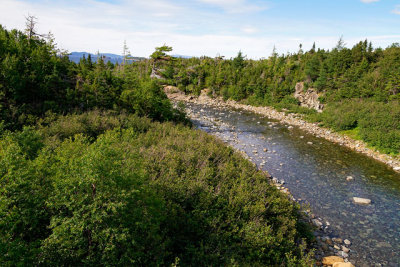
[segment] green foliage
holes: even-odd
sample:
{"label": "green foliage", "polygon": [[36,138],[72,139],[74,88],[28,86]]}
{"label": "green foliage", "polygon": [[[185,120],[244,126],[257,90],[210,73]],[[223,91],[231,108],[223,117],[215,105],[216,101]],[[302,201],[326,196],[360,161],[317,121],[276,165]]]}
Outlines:
{"label": "green foliage", "polygon": [[174,116],[174,112],[171,104],[165,94],[157,83],[153,81],[143,83],[136,88],[132,88],[128,90],[124,90],[121,95],[121,101],[123,106],[136,113],[140,116],[147,116],[154,119],[161,121],[172,120]]}
{"label": "green foliage", "polygon": [[400,152],[400,104],[397,100],[386,103],[372,101],[358,100],[346,100],[340,102],[328,104],[323,113],[313,114],[308,118],[315,121],[319,121],[324,125],[330,127],[337,131],[352,130],[357,128],[357,136],[371,145],[379,149],[383,152],[397,154]]}
{"label": "green foliage", "polygon": [[154,51],[150,56],[153,60],[163,60],[170,57],[165,53],[172,51],[173,50],[172,47],[170,47],[164,44],[164,45],[160,47],[156,47],[155,53]]}
{"label": "green foliage", "polygon": [[31,118],[42,114],[47,110],[58,111],[65,108],[63,99],[65,98],[66,90],[71,84],[66,75],[71,64],[68,59],[64,56],[55,48],[52,40],[46,40],[39,38],[29,38],[21,32],[16,30],[7,31],[0,24],[0,120],[3,120],[8,128],[14,128],[16,122],[22,124],[35,122]]}
{"label": "green foliage", "polygon": [[[205,133],[179,125],[154,123],[148,119],[125,114],[95,112],[44,119],[38,130],[27,128],[21,133],[7,133],[0,139],[0,261],[1,265],[169,265],[178,262],[183,265],[311,265],[310,259],[298,246],[306,233],[298,222],[298,208],[266,180],[265,175],[234,151]],[[52,145],[57,138],[59,145]]]}

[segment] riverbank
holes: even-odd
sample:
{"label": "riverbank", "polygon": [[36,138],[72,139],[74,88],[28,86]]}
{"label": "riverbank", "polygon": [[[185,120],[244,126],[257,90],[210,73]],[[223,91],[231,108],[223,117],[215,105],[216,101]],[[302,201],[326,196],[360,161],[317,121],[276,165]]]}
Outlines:
{"label": "riverbank", "polygon": [[206,90],[202,91],[199,97],[191,95],[186,95],[177,88],[172,86],[166,86],[164,89],[169,98],[176,101],[181,101],[223,107],[230,107],[244,110],[256,113],[267,117],[271,119],[275,119],[287,124],[299,127],[307,132],[330,141],[349,148],[360,153],[364,154],[389,166],[395,171],[400,173],[400,159],[386,154],[383,154],[368,147],[368,145],[364,142],[359,140],[355,140],[347,136],[334,132],[329,129],[321,127],[316,123],[311,123],[302,119],[302,115],[299,114],[280,112],[271,107],[259,107],[241,104],[232,100],[224,101],[222,97],[212,98],[208,96]]}
{"label": "riverbank", "polygon": [[[192,103],[187,105],[186,110],[187,114],[194,123],[205,131],[217,137],[234,149],[251,162],[259,169],[263,171],[268,179],[270,184],[274,186],[289,199],[302,205],[305,203],[303,199],[296,199],[284,181],[282,176],[275,177],[270,175],[269,170],[273,171],[274,169],[270,164],[270,157],[266,154],[277,155],[276,151],[258,147],[251,143],[243,142],[240,137],[241,131],[230,123],[218,118],[212,116],[204,116],[206,111],[205,104],[198,104]],[[351,243],[347,238],[352,239],[351,236],[345,235],[346,236],[339,235],[333,231],[329,222],[314,214],[307,206],[303,206],[302,212],[301,221],[305,222],[313,228],[313,234],[315,238],[315,242],[310,244],[314,251],[315,259],[317,265],[322,265],[331,266],[333,262],[339,262],[351,264],[355,264],[356,260],[351,259],[353,251],[350,247]],[[227,109],[223,107],[210,106],[217,115],[225,114]],[[200,109],[193,109],[192,104],[204,107]],[[263,167],[268,164],[267,170]],[[260,139],[266,140],[265,137]],[[279,164],[282,166],[285,164]]]}

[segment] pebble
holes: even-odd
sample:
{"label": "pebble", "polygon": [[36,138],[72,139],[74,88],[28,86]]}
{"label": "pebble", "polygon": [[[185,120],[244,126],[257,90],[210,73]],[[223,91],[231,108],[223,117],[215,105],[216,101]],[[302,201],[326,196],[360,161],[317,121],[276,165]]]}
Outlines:
{"label": "pebble", "polygon": [[342,251],[346,253],[349,253],[350,251],[350,249],[344,246],[342,246]]}
{"label": "pebble", "polygon": [[336,243],[341,244],[343,242],[341,238],[332,238],[332,240]]}
{"label": "pebble", "polygon": [[350,240],[346,239],[344,241],[345,245],[349,246],[351,244]]}
{"label": "pebble", "polygon": [[336,254],[343,258],[348,258],[349,255],[343,251],[340,251]]}
{"label": "pebble", "polygon": [[318,219],[313,219],[312,222],[316,227],[322,227],[323,223],[322,225],[322,221],[321,223]]}
{"label": "pebble", "polygon": [[347,176],[346,179],[348,181],[350,181],[354,179],[352,176]]}

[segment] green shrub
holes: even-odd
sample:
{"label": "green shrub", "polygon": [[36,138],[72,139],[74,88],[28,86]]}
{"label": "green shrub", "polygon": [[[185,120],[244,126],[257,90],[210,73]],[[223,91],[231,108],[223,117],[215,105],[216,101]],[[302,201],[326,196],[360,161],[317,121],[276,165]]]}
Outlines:
{"label": "green shrub", "polygon": [[308,116],[307,118],[312,121],[319,121],[325,126],[332,128],[337,131],[342,131],[351,130],[357,128],[358,133],[362,140],[386,153],[391,153],[398,154],[400,151],[400,105],[398,101],[393,101],[386,103],[368,100],[353,99],[329,104],[328,104],[325,110],[321,113]]}
{"label": "green shrub", "polygon": [[[37,133],[32,129],[25,129],[34,136],[33,141],[24,134],[5,134],[0,141],[0,265],[170,265],[178,260],[183,265],[311,265],[309,257],[297,246],[308,233],[299,221],[299,207],[267,182],[265,175],[234,151],[205,133],[172,123],[155,123],[147,119],[134,116],[94,113],[61,117],[40,127]],[[73,122],[71,128],[58,135],[58,146],[50,146],[48,140],[57,136],[57,129],[64,129],[68,121]]]}

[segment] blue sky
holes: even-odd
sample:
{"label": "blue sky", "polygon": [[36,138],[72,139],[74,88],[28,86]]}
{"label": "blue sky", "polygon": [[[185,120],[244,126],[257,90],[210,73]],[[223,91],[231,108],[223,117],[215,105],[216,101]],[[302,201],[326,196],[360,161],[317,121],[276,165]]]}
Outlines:
{"label": "blue sky", "polygon": [[133,55],[144,56],[151,54],[155,47],[165,43],[173,47],[175,54],[198,56],[215,56],[219,54],[228,57],[235,56],[239,50],[250,58],[268,57],[275,45],[279,53],[296,52],[300,43],[308,50],[315,41],[317,47],[329,49],[335,46],[341,35],[348,47],[367,38],[372,41],[375,47],[385,47],[394,42],[400,42],[400,0],[185,0],[0,0],[0,23],[8,29],[16,28],[23,29],[25,21],[24,17],[29,14],[34,15],[38,18],[38,30],[44,33],[51,31],[54,35],[59,47],[71,51],[105,52],[121,54],[125,39]]}

